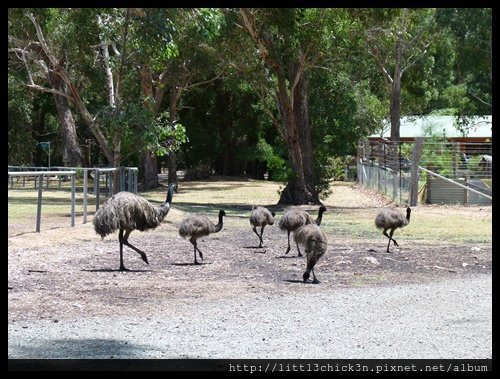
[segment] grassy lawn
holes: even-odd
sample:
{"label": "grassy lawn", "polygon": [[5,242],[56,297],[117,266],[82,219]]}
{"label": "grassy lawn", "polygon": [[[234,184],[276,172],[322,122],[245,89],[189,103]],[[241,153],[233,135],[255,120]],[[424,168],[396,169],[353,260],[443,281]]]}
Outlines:
{"label": "grassy lawn", "polygon": [[[196,181],[179,183],[179,193],[174,195],[173,208],[167,218],[167,222],[176,223],[189,213],[205,213],[216,222],[218,210],[224,209],[232,224],[245,230],[249,228],[248,220],[252,205],[261,205],[268,206],[277,213],[277,220],[281,217],[284,207],[278,206],[280,183],[254,180],[229,180],[225,181]],[[414,208],[410,224],[404,229],[396,231],[397,240],[446,242],[455,243],[490,243],[492,238],[492,207],[422,205]],[[381,232],[375,228],[374,221],[377,211],[384,206],[391,206],[388,201],[372,192],[358,188],[351,183],[335,182],[332,186],[333,192],[324,202],[328,210],[323,216],[322,228],[333,237],[369,240],[384,238]],[[37,191],[32,188],[8,189],[8,207],[9,235],[13,235],[10,230],[25,225],[27,234],[35,231],[37,205]],[[44,232],[44,225],[49,225],[47,219],[51,220],[51,227],[66,227],[70,226],[71,194],[68,183],[64,183],[60,191],[55,183],[54,188],[43,189],[42,223],[41,228]],[[166,187],[151,191],[143,192],[139,194],[154,203],[161,204],[166,198]],[[81,185],[77,188],[76,201],[76,224],[82,224],[83,206],[83,191]],[[88,221],[90,222],[95,209],[95,197],[89,193],[88,204]],[[316,218],[317,206],[302,206]],[[101,194],[101,203],[106,199]],[[403,213],[405,208],[399,207]]]}

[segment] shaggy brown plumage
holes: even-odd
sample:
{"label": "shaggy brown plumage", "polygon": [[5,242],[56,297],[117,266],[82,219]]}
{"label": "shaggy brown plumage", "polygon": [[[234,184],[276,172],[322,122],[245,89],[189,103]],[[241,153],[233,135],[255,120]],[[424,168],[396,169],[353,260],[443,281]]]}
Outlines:
{"label": "shaggy brown plumage", "polygon": [[[260,243],[258,248],[261,248],[263,243],[262,234],[263,236],[263,231],[266,225],[274,225],[274,220],[275,212],[270,212],[267,208],[260,206],[256,207],[252,207],[252,212],[250,218],[250,223],[253,227],[253,231],[259,238]],[[261,227],[260,236],[256,229],[257,227]]]}
{"label": "shaggy brown plumage", "polygon": [[[383,229],[383,233],[389,240],[387,247],[387,251],[389,254],[389,247],[392,240],[395,245],[399,246],[397,242],[392,238],[394,231],[398,228],[402,228],[408,225],[410,221],[411,209],[410,207],[407,207],[406,212],[406,218],[402,213],[396,209],[390,208],[384,209],[378,213],[375,219],[375,224],[378,229]],[[390,230],[390,235],[387,234],[387,230]]]}
{"label": "shaggy brown plumage", "polygon": [[[290,233],[294,231],[302,226],[309,224],[315,224],[319,226],[322,220],[322,214],[327,210],[325,206],[321,206],[318,211],[318,215],[316,221],[305,211],[298,207],[291,207],[286,209],[281,219],[279,224],[279,228],[284,231],[287,231],[288,241],[288,246],[285,255],[291,250],[290,243]],[[297,243],[298,256],[302,256],[299,247]]]}
{"label": "shaggy brown plumage", "polygon": [[303,275],[303,281],[306,282],[309,278],[311,270],[314,277],[312,283],[321,283],[316,277],[314,271],[314,267],[318,260],[327,252],[327,239],[326,234],[322,231],[318,225],[310,223],[299,228],[294,233],[294,238],[297,244],[301,244],[305,247],[306,259],[307,259],[306,270]]}
{"label": "shaggy brown plumage", "polygon": [[144,261],[149,264],[145,253],[128,242],[128,237],[133,230],[143,231],[156,228],[163,220],[168,213],[170,209],[174,191],[177,192],[177,185],[173,183],[169,185],[165,203],[158,207],[155,206],[145,199],[135,194],[125,191],[119,192],[107,200],[103,205],[95,214],[93,219],[94,229],[102,238],[119,230],[120,255],[120,271],[127,271],[123,263],[123,245],[127,246],[139,253]]}
{"label": "shaggy brown plumage", "polygon": [[222,229],[223,225],[223,216],[225,216],[225,211],[220,209],[218,219],[218,224],[213,224],[206,216],[196,215],[190,216],[182,221],[179,228],[179,235],[184,238],[190,237],[190,241],[194,247],[194,264],[199,264],[196,255],[196,251],[198,251],[200,257],[203,261],[203,256],[201,251],[197,247],[197,239],[201,237],[206,236],[212,233],[217,233]]}

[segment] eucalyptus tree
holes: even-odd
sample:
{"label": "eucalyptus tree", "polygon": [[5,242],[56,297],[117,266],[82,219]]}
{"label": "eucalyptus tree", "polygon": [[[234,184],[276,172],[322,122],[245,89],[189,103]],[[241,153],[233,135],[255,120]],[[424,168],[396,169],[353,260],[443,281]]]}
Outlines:
{"label": "eucalyptus tree", "polygon": [[403,79],[406,73],[422,60],[428,53],[429,48],[436,36],[435,8],[401,8],[381,9],[375,8],[358,12],[365,26],[366,46],[384,80],[387,94],[390,100],[389,111],[389,116],[391,127],[391,141],[397,143],[400,139],[400,123]]}
{"label": "eucalyptus tree", "polygon": [[[65,39],[62,35],[61,30],[62,26],[65,22],[65,13],[57,10],[45,9],[36,10],[36,18],[33,10],[10,8],[8,21],[9,63],[11,67],[17,67],[17,71],[23,71],[24,75],[17,75],[17,79],[23,77],[22,81],[29,89],[47,92],[52,94],[56,105],[64,149],[63,157],[65,164],[72,166],[83,166],[83,157],[76,131],[75,119],[69,104],[67,86],[61,73],[63,70],[67,76],[69,69],[67,59],[68,53],[63,47]],[[45,38],[47,32],[52,36],[50,47]],[[42,24],[39,19],[43,20]]]}
{"label": "eucalyptus tree", "polygon": [[459,117],[460,124],[465,123],[468,117],[479,115],[490,115],[492,111],[492,74],[493,56],[492,45],[492,8],[438,8],[436,17],[438,24],[443,31],[448,32],[452,39],[452,50],[454,54],[453,82],[449,89],[451,106],[455,109],[455,115]]}
{"label": "eucalyptus tree", "polygon": [[146,189],[158,187],[157,174],[157,155],[167,155],[169,184],[177,181],[176,151],[185,140],[185,129],[179,118],[179,110],[182,106],[183,96],[193,88],[210,84],[220,77],[222,71],[216,58],[216,41],[219,36],[220,25],[223,20],[222,15],[218,10],[206,8],[201,9],[167,8],[163,9],[138,9],[133,20],[134,37],[133,42],[136,54],[135,59],[140,72],[143,101],[145,108],[149,110],[153,119],[162,120],[165,134],[162,142],[164,149],[145,149],[143,157]]}
{"label": "eucalyptus tree", "polygon": [[231,56],[231,61],[243,75],[248,75],[256,91],[260,96],[266,112],[277,129],[287,147],[292,171],[285,188],[282,192],[279,202],[285,204],[295,204],[320,203],[313,163],[313,149],[311,135],[312,127],[309,114],[309,102],[308,75],[312,70],[321,69],[325,66],[332,66],[347,55],[352,24],[345,9],[285,8],[265,8],[253,9],[241,8],[237,10],[226,10],[228,28],[234,28],[239,47]]}

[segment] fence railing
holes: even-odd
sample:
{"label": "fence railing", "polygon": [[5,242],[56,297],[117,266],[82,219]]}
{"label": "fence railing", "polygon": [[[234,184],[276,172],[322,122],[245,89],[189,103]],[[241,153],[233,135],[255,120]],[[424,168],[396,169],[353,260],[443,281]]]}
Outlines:
{"label": "fence railing", "polygon": [[381,168],[377,163],[367,164],[359,161],[357,165],[358,175],[357,174],[358,183],[366,187],[373,189],[382,194],[390,198],[395,202],[401,204],[409,202],[410,176],[387,168],[383,166]]}
{"label": "fence railing", "polygon": [[83,174],[83,224],[87,223],[87,209],[89,192],[88,189],[88,182],[89,172],[93,172],[93,193],[95,197],[96,212],[100,206],[101,182],[104,183],[104,194],[106,198],[113,194],[113,188],[114,176],[118,170],[120,177],[120,191],[126,191],[137,193],[137,180],[138,168],[134,167],[106,168],[85,168],[51,167],[50,171],[45,167],[8,166],[8,180],[11,188],[14,188],[14,178],[22,178],[22,188],[26,187],[26,178],[34,177],[34,188],[38,188],[38,198],[37,211],[36,232],[40,232],[41,218],[42,200],[43,178],[46,177],[46,189],[49,189],[51,177],[56,177],[58,184],[58,189],[61,189],[61,181],[64,181],[68,175],[71,181],[71,227],[75,226],[75,204],[76,182],[76,175]]}
{"label": "fence railing", "polygon": [[[492,202],[492,150],[491,143],[483,142],[434,142],[424,141],[417,167],[414,173],[420,180],[420,186],[414,181],[413,193],[423,193],[422,200],[426,202],[480,204],[487,204]],[[358,147],[357,169],[358,173],[358,182],[383,194],[400,204],[409,202],[412,155],[414,147],[414,142],[404,142],[395,144],[388,141],[372,141],[361,141]],[[455,191],[456,186],[461,191]]]}

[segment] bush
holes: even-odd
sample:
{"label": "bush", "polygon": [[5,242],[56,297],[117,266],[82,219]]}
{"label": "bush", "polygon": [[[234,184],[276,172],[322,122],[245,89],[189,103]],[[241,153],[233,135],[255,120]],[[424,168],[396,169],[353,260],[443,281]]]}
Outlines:
{"label": "bush", "polygon": [[202,180],[209,179],[212,174],[212,167],[210,163],[204,162],[199,162],[199,163],[187,169],[185,175],[184,179],[190,181],[195,180]]}

